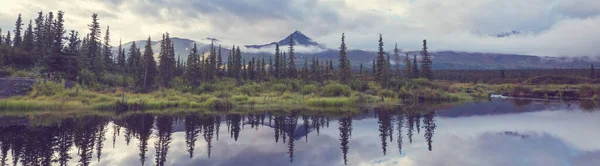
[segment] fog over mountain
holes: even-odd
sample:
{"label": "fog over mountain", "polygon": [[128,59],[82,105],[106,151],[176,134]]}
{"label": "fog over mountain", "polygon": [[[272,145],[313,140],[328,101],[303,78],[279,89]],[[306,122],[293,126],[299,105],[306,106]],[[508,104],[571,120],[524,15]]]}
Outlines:
{"label": "fog over mountain", "polygon": [[[433,69],[515,69],[538,68],[585,68],[592,64],[600,64],[600,57],[591,57],[585,56],[573,57],[563,56],[559,57],[492,53],[482,53],[458,51],[437,51],[432,53],[434,62]],[[248,60],[254,57],[259,59],[264,58],[268,61],[268,59],[274,56],[275,43],[279,43],[281,52],[288,52],[290,37],[294,35],[294,48],[297,55],[298,66],[301,65],[306,57],[310,59],[315,56],[322,60],[332,60],[337,61],[338,55],[338,49],[334,49],[328,48],[307,36],[300,31],[296,31],[278,41],[266,44],[241,46],[242,56]],[[210,50],[210,43],[196,41],[177,37],[173,37],[172,40],[175,46],[175,53],[182,61],[186,61],[193,44],[196,43],[200,53],[207,55]],[[361,63],[368,69],[376,55],[374,51],[349,48],[348,55],[354,68],[358,68]],[[223,44],[221,50],[224,61],[227,61],[231,46]],[[401,58],[404,58],[405,54],[421,56],[419,50],[407,50],[401,54]],[[517,31],[505,32],[507,33],[498,34],[498,38],[510,37],[512,35],[519,35]],[[152,46],[155,53],[159,51],[160,45],[160,41],[153,41]],[[135,44],[139,47],[145,45],[146,40],[137,40]],[[123,45],[127,52],[133,42],[128,42]],[[226,41],[215,42],[215,47],[228,42]],[[393,50],[384,50],[391,55]],[[402,60],[400,65],[404,65]],[[159,56],[156,53],[155,57]]]}

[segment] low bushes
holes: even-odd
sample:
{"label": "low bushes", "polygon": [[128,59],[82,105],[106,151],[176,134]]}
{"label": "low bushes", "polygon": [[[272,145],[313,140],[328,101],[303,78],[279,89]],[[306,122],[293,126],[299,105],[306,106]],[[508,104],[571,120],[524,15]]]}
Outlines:
{"label": "low bushes", "polygon": [[333,83],[325,86],[322,91],[322,96],[329,97],[348,96],[349,96],[351,91],[349,87],[348,86],[337,83]]}

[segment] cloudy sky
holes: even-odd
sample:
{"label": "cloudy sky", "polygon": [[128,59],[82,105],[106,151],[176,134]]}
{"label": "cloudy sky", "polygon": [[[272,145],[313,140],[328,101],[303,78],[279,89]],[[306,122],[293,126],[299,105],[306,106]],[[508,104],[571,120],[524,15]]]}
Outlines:
{"label": "cloudy sky", "polygon": [[[169,31],[173,36],[188,38],[199,41],[207,37],[218,38],[228,45],[263,44],[279,40],[297,30],[330,48],[338,48],[341,34],[345,32],[349,49],[375,50],[377,46],[378,34],[383,34],[387,50],[391,49],[396,41],[403,50],[419,50],[423,38],[428,40],[430,49],[436,51],[445,50],[526,54],[548,56],[600,56],[596,48],[600,45],[600,1],[592,0],[405,0],[284,0],[204,0],[200,1],[180,0],[49,0],[0,0],[0,26],[3,30],[12,29],[18,13],[22,14],[25,20],[29,20],[39,11],[65,11],[66,27],[86,33],[86,26],[91,20],[91,13],[98,13],[103,28],[110,24],[113,42],[117,44],[120,37],[123,41],[140,40],[150,36],[157,40],[163,32]],[[495,37],[495,34],[517,30],[520,34],[502,38]]]}

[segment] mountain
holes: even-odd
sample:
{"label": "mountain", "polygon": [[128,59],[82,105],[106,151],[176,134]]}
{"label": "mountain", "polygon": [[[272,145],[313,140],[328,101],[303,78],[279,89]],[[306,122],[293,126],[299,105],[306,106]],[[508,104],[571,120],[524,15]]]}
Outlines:
{"label": "mountain", "polygon": [[257,49],[270,48],[274,47],[276,43],[277,43],[281,46],[286,46],[290,44],[290,39],[293,35],[294,42],[296,46],[311,47],[315,47],[323,49],[325,49],[325,47],[319,43],[315,42],[310,38],[305,35],[301,32],[300,31],[296,31],[294,32],[278,42],[273,42],[268,44],[258,45],[245,45],[246,48],[251,49]]}
{"label": "mountain", "polygon": [[[554,57],[510,54],[486,53],[480,53],[453,51],[439,51],[437,52],[430,52],[432,56],[434,69],[535,69],[544,68],[548,69],[557,68],[586,68],[593,64],[600,66],[600,57]],[[294,41],[297,46],[314,47],[318,47],[319,51],[304,52],[296,51],[297,66],[302,66],[305,58],[312,59],[313,55],[321,60],[332,60],[337,62],[339,50],[335,49],[328,49],[316,42],[299,31],[296,31],[277,43],[285,46],[281,48],[282,52],[287,52],[285,45],[289,45],[289,38],[294,35]],[[206,44],[196,41],[188,39],[173,37],[172,40],[175,46],[175,54],[180,56],[181,61],[186,61],[193,44],[196,43],[200,53],[204,52],[206,57],[210,49],[210,44]],[[273,57],[275,41],[274,43],[263,45],[246,45],[247,50],[256,49],[263,49],[259,51],[243,51],[242,57],[248,61],[255,57],[258,60],[264,58],[267,63]],[[357,70],[361,63],[366,68],[371,68],[372,62],[376,55],[375,51],[357,50],[348,50],[347,54],[351,62],[354,69]],[[156,58],[160,49],[160,41],[153,41],[152,46]],[[230,50],[228,48],[222,48],[222,58],[226,63]],[[136,41],[136,45],[142,49],[145,45],[145,40]],[[132,42],[122,44],[127,53]],[[416,54],[418,58],[420,54],[417,50],[410,52],[405,52],[411,56]],[[403,66],[404,53],[402,54],[400,66]],[[117,47],[113,47],[115,52]],[[392,62],[394,57],[391,57]]]}

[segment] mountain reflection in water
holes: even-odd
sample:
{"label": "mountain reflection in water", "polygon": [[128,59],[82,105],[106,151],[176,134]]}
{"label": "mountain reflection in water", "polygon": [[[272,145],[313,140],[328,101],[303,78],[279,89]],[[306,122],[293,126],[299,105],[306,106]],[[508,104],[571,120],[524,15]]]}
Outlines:
{"label": "mountain reflection in water", "polygon": [[288,114],[263,112],[251,114],[211,114],[189,113],[181,115],[167,115],[144,113],[136,113],[113,116],[100,116],[92,115],[64,117],[42,123],[25,117],[0,117],[0,137],[1,165],[239,165],[600,165],[599,124],[600,115],[594,106],[590,109],[567,104],[540,102],[530,102],[526,104],[509,100],[495,99],[489,102],[469,103],[445,107],[403,106],[391,109],[377,108],[350,115],[335,116],[320,114],[305,114],[294,112]]}

